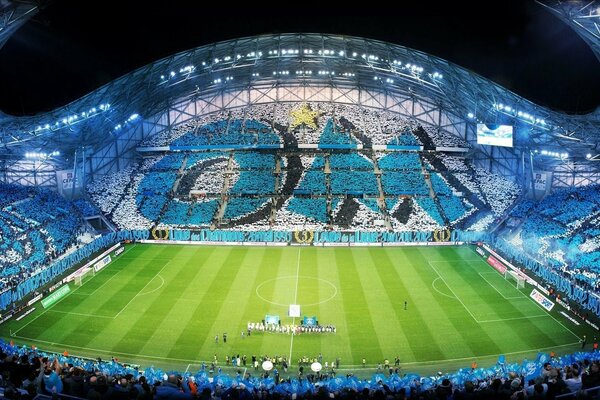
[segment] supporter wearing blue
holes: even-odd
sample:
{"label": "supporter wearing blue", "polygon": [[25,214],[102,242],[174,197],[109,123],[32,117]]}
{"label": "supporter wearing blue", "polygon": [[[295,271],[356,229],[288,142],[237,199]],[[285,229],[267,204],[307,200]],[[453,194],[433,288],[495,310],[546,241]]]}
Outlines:
{"label": "supporter wearing blue", "polygon": [[170,374],[165,382],[164,380],[161,385],[156,388],[156,393],[155,400],[180,399],[191,399],[192,397],[189,387],[187,382],[182,382],[182,379],[173,374]]}
{"label": "supporter wearing blue", "polygon": [[42,360],[41,361],[40,373],[41,379],[41,384],[46,393],[62,393],[63,389],[63,383],[59,375],[61,374],[62,368],[56,357],[52,363],[48,362],[44,364]]}

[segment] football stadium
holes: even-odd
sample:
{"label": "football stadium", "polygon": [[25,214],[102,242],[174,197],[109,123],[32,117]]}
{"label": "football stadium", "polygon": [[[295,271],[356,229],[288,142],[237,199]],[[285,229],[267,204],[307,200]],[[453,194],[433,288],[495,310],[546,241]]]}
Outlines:
{"label": "football stadium", "polygon": [[[380,40],[334,34],[288,33],[244,37],[211,43],[158,59],[55,109],[27,116],[0,115],[0,390],[6,398],[372,398],[499,398],[573,399],[600,397],[600,234],[599,113],[569,114],[539,105],[472,71],[425,52]],[[535,5],[580,36],[600,60],[600,7],[594,3],[552,2]],[[37,2],[0,3],[0,44],[4,42],[39,9]]]}

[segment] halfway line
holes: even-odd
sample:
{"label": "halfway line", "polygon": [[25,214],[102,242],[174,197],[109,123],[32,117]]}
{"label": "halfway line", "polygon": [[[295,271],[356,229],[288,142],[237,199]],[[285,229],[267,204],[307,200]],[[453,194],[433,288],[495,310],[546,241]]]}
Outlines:
{"label": "halfway line", "polygon": [[[294,304],[297,304],[298,284],[299,279],[300,261],[300,251],[301,247],[299,247],[298,250],[297,265],[296,278],[295,293],[294,300]],[[291,335],[290,350],[289,361],[291,364],[292,356],[293,344],[293,340],[295,335],[295,333],[293,330]],[[295,324],[295,317],[293,317],[292,326],[296,325]]]}

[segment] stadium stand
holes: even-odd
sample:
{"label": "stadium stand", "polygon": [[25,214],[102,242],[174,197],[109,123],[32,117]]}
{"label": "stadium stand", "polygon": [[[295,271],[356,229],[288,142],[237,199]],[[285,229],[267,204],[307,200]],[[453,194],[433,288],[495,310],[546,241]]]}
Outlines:
{"label": "stadium stand", "polygon": [[[252,144],[246,132],[260,132],[262,143],[272,143],[280,134],[286,143],[311,143],[315,145],[333,146],[318,152],[304,150],[293,154],[283,150],[226,150],[194,152],[156,152],[138,167],[104,177],[88,187],[91,200],[122,229],[146,229],[154,225],[167,228],[190,226],[197,220],[226,228],[263,229],[280,223],[287,230],[286,220],[293,214],[302,214],[305,218],[294,218],[293,226],[310,226],[320,229],[376,229],[427,230],[444,226],[480,231],[488,229],[514,203],[520,192],[518,186],[502,177],[474,167],[465,159],[438,151],[420,152],[418,147],[428,143],[448,147],[465,146],[459,141],[410,123],[391,113],[328,103],[309,103],[301,112],[312,116],[316,129],[306,126],[293,130],[293,138],[284,128],[293,122],[292,115],[299,105],[279,103],[210,114],[178,128],[170,135],[147,141],[143,145],[163,145]],[[347,196],[357,198],[371,197],[391,200],[394,205],[383,210],[361,207],[361,201],[345,201]],[[369,143],[374,144],[394,144],[414,151],[370,151],[346,147]],[[202,209],[190,203],[192,193],[205,195],[206,215],[190,218],[192,211]],[[365,221],[389,221],[375,227]],[[325,199],[308,199],[301,196],[324,196]],[[274,209],[257,207],[268,202]],[[229,202],[222,203],[222,195],[230,196]],[[253,211],[262,214],[260,218],[252,216]],[[393,201],[402,195],[406,200]]]}
{"label": "stadium stand", "polygon": [[[0,189],[0,289],[16,284],[32,274],[36,270],[44,267],[52,260],[70,251],[78,242],[77,237],[85,232],[82,214],[76,204],[66,200],[54,192],[47,189],[40,189],[15,185],[1,184]],[[94,209],[87,201],[87,210]]]}
{"label": "stadium stand", "polygon": [[580,284],[594,290],[600,287],[600,270],[597,265],[600,260],[600,242],[598,238],[600,220],[598,216],[600,212],[600,203],[599,198],[600,190],[598,186],[559,190],[537,202],[527,200],[520,203],[510,211],[510,216],[521,222],[510,231],[511,241],[515,247],[528,254],[535,259],[540,260],[569,275]]}
{"label": "stadium stand", "polygon": [[[600,355],[596,352],[581,352],[555,357],[543,352],[538,353],[535,360],[509,364],[500,356],[496,365],[485,368],[476,366],[461,368],[455,372],[430,376],[401,371],[398,366],[390,367],[389,371],[378,370],[369,378],[358,378],[352,374],[336,376],[336,367],[317,374],[311,372],[301,373],[296,377],[278,379],[278,373],[268,374],[256,370],[263,361],[272,361],[276,369],[288,361],[263,355],[256,357],[256,363],[250,363],[246,375],[225,373],[216,363],[203,363],[196,372],[189,371],[181,372],[151,367],[145,369],[120,363],[115,359],[108,361],[85,359],[65,354],[54,354],[15,346],[0,340],[0,354],[4,361],[0,366],[0,373],[10,378],[0,382],[3,398],[32,398],[37,395],[49,398],[102,398],[109,399],[132,398],[245,398],[249,399],[286,398],[293,394],[295,398],[383,398],[387,397],[437,399],[443,398],[498,399],[535,398],[592,398],[600,393]],[[306,357],[307,363],[315,361],[316,357]],[[42,360],[50,361],[42,366]]]}
{"label": "stadium stand", "polygon": [[[539,106],[483,78],[437,57],[388,43],[334,35],[282,34],[223,42],[177,54],[126,75],[69,104],[38,115],[0,116],[0,136],[4,137],[3,181],[41,185],[37,188],[0,183],[0,324],[6,323],[0,342],[0,398],[163,399],[167,398],[252,399],[513,399],[600,398],[600,353],[594,336],[594,352],[586,352],[586,333],[596,334],[600,305],[600,186],[580,184],[599,181],[596,167],[583,160],[597,161],[598,113],[570,115]],[[375,359],[354,377],[357,365],[327,367],[315,374],[308,369],[321,355],[302,357],[292,374],[259,371],[259,363],[268,360],[287,373],[280,356],[262,355],[242,370],[238,355],[234,367],[200,360],[200,352],[176,359],[183,343],[167,327],[169,319],[156,323],[156,338],[163,354],[142,354],[148,349],[131,334],[144,329],[134,320],[123,337],[101,337],[99,326],[113,324],[121,312],[138,298],[129,312],[152,324],[155,310],[188,306],[147,297],[192,281],[191,298],[201,288],[213,295],[223,288],[238,296],[231,302],[241,316],[245,299],[236,288],[249,284],[268,309],[287,306],[260,296],[258,274],[246,282],[239,273],[244,267],[255,274],[257,261],[250,251],[258,244],[299,245],[295,261],[282,256],[281,264],[296,270],[294,277],[270,270],[265,291],[288,291],[284,281],[295,278],[294,305],[325,307],[326,293],[322,288],[304,293],[314,304],[297,301],[300,278],[329,283],[337,296],[339,289],[325,278],[328,273],[351,279],[339,285],[340,297],[358,297],[354,312],[381,317],[372,323],[375,335],[384,327],[402,331],[413,355],[407,364],[433,370],[438,360],[454,367],[481,355],[490,365],[422,376]],[[95,271],[115,247],[113,256],[144,246],[120,244],[149,240],[243,245],[222,257],[216,246],[199,248],[198,257],[188,257],[190,271],[181,269],[162,245],[145,245],[159,256],[143,260],[128,252],[139,270],[131,280],[106,278],[99,286],[113,287],[123,307],[111,315],[90,314],[84,302],[75,301],[75,314],[96,340],[116,346],[97,351],[165,363],[177,360],[184,372],[69,355],[48,353],[30,345],[35,342],[56,350],[63,344],[43,336],[53,328],[64,343],[83,333],[74,327],[44,326],[53,311],[65,321],[68,311],[34,303],[69,281],[70,272]],[[398,245],[427,244],[440,259],[425,260],[423,247],[407,252],[424,265],[411,283],[411,259],[370,260],[374,248],[355,249],[350,245]],[[449,315],[462,306],[467,315],[465,337],[443,336],[449,348],[466,338],[464,356],[438,349],[436,326],[456,328],[465,322]],[[511,124],[512,149],[480,146],[481,123]],[[73,202],[42,186],[76,189],[78,180],[60,182],[58,168],[83,168],[86,186]],[[211,324],[208,345],[221,320],[213,303],[189,311],[190,323]],[[466,266],[487,261],[504,275],[489,269],[497,285],[473,269],[478,282],[487,281],[490,295],[466,281]],[[341,269],[335,270],[315,250],[319,246],[348,246],[335,255]],[[516,332],[513,360],[532,355],[536,358],[508,364],[497,338],[510,339]],[[476,300],[487,300],[483,312],[471,310],[455,287],[468,286]],[[532,200],[526,198],[535,168],[540,171],[531,192],[576,184]],[[113,231],[97,237],[88,221],[100,216]],[[314,279],[301,267],[300,246],[312,246],[301,257],[321,275]],[[549,317],[565,337],[547,344],[560,334],[542,328],[541,317]],[[96,345],[92,340],[70,347],[93,357]],[[417,324],[406,303],[422,309],[427,325]],[[394,327],[385,321],[389,309],[406,317]],[[416,304],[430,288],[437,293],[425,304]],[[16,154],[25,155],[13,171],[7,166]],[[585,20],[592,21],[599,11],[588,5]],[[541,148],[569,147],[570,156]],[[409,337],[419,335],[429,347],[413,344]],[[505,321],[532,328],[510,331]],[[355,320],[342,328],[363,333]],[[511,311],[492,303],[501,296]],[[398,337],[376,338],[394,346]],[[15,346],[10,339],[26,341],[30,346]],[[526,302],[535,310],[531,316],[522,305]],[[375,297],[360,299],[361,290]],[[578,8],[569,4],[571,18]],[[482,338],[492,344],[481,349]],[[544,353],[552,348],[564,354]],[[400,254],[396,247],[386,254]],[[232,350],[233,340],[223,350]]]}

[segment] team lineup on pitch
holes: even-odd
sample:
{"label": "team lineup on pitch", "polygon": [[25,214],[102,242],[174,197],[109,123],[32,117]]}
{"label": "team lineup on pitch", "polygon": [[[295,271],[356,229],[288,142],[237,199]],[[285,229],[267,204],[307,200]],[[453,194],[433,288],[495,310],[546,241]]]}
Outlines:
{"label": "team lineup on pitch", "polygon": [[[300,358],[322,356],[326,361],[341,360],[342,367],[376,366],[386,359],[400,358],[403,365],[474,359],[501,354],[522,354],[544,348],[576,348],[580,333],[532,301],[526,293],[489,266],[471,247],[358,247],[346,248],[146,245],[129,245],[121,256],[94,276],[86,279],[81,286],[73,286],[67,296],[46,309],[41,306],[25,318],[2,325],[2,336],[20,343],[86,356],[117,357],[126,362],[178,366],[211,363],[216,355],[218,363],[225,364],[225,357],[234,355],[282,357],[295,366]],[[248,335],[249,323],[263,324],[266,315],[277,316],[282,327],[300,326],[302,318],[287,317],[290,304],[299,304],[302,317],[316,317],[318,325],[336,328],[318,334],[296,331],[283,332],[254,330]],[[225,332],[227,341],[218,340]]]}

